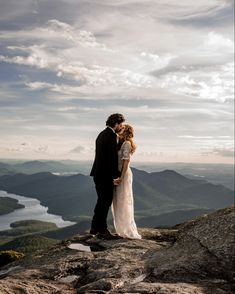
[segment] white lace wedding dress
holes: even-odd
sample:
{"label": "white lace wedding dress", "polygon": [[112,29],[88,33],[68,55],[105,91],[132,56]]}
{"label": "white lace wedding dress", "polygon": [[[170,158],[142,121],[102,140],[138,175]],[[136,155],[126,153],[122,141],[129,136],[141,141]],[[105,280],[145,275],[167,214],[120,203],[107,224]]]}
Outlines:
{"label": "white lace wedding dress", "polygon": [[[126,238],[137,239],[141,239],[141,235],[138,233],[136,224],[134,218],[134,210],[133,195],[132,184],[133,178],[131,169],[128,164],[128,168],[124,177],[124,178],[120,184],[114,188],[113,202],[111,208],[113,217],[113,221],[116,232],[119,236]],[[119,169],[121,172],[122,164],[122,159],[130,159],[131,155],[131,145],[129,141],[125,141],[122,145],[118,153]]]}

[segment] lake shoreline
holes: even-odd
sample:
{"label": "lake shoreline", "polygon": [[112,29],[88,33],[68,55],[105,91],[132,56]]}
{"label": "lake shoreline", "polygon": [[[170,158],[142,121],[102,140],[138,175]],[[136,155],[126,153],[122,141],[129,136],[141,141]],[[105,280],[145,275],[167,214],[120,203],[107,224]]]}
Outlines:
{"label": "lake shoreline", "polygon": [[17,194],[14,191],[10,190],[1,190],[0,188],[0,194],[2,191],[9,194],[18,195],[19,196],[28,198],[37,200],[38,202],[39,200],[40,205],[47,207],[47,212],[50,214],[56,215],[60,215],[63,219],[65,221],[76,223],[77,221],[63,214],[58,214],[58,212],[54,209],[48,206],[44,203],[43,202],[40,198],[36,198],[38,197],[30,194],[32,193],[27,194],[27,192],[25,193],[17,192]]}
{"label": "lake shoreline", "polygon": [[10,224],[16,221],[27,220],[38,220],[55,223],[59,227],[63,227],[70,226],[76,223],[68,220],[64,220],[63,216],[58,215],[54,214],[49,211],[48,207],[42,205],[38,199],[30,197],[26,195],[22,195],[16,194],[6,191],[0,190],[0,197],[2,198],[6,197],[18,200],[18,204],[24,205],[24,208],[16,209],[12,212],[6,214],[0,215],[0,231],[11,229]]}

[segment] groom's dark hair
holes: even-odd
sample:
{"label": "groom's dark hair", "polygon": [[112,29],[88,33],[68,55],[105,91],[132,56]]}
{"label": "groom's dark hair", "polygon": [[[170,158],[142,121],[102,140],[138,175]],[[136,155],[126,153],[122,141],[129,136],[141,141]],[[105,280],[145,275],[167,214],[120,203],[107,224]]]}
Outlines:
{"label": "groom's dark hair", "polygon": [[119,124],[125,121],[125,119],[123,115],[119,113],[115,113],[115,114],[110,115],[107,120],[106,122],[106,126],[113,127],[114,127],[116,123]]}

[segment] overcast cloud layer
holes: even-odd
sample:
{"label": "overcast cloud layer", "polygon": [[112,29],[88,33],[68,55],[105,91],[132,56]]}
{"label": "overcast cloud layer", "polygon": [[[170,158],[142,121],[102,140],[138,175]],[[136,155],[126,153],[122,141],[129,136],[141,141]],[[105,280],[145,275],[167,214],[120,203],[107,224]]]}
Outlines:
{"label": "overcast cloud layer", "polygon": [[1,131],[0,158],[45,159],[92,159],[94,155],[94,142],[97,135],[104,127],[107,116],[115,112],[122,112],[129,123],[135,127],[138,149],[133,160],[167,162],[216,162],[233,163],[233,118],[234,92],[233,79],[234,75],[233,0],[184,0],[180,1],[168,0],[151,1],[147,0],[96,0],[91,1],[73,0],[20,0],[0,0],[0,85],[1,89],[0,104],[0,115]]}

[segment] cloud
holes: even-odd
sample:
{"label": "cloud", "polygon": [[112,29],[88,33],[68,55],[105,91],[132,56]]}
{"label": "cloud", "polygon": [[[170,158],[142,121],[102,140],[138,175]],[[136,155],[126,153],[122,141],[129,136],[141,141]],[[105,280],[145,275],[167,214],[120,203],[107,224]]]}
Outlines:
{"label": "cloud", "polygon": [[213,153],[217,154],[215,155],[220,155],[224,157],[233,157],[234,159],[234,150],[232,149],[221,149],[215,148],[213,151]]}
{"label": "cloud", "polygon": [[216,1],[212,4],[214,4],[210,9],[209,7],[197,14],[192,14],[186,15],[180,19],[180,18],[171,19],[171,22],[178,25],[185,26],[193,26],[198,28],[213,27],[218,26],[222,27],[231,25],[233,23],[234,11],[234,1],[232,0],[224,0],[226,1],[221,1],[216,3]]}
{"label": "cloud", "polygon": [[209,156],[213,155],[217,156],[221,156],[225,158],[234,158],[234,149],[232,148],[214,148],[206,150],[201,153],[204,156]]}
{"label": "cloud", "polygon": [[9,152],[21,152],[25,150],[23,148],[15,147],[7,147],[5,150]]}
{"label": "cloud", "polygon": [[85,152],[85,148],[83,146],[79,145],[77,146],[70,151],[72,153],[78,153],[79,154],[83,152],[84,150]]}
{"label": "cloud", "polygon": [[61,107],[57,108],[58,111],[63,112],[67,112],[72,110],[76,110],[77,108],[74,106],[63,106],[65,107]]}
{"label": "cloud", "polygon": [[48,150],[48,145],[40,145],[42,146],[38,146],[37,149],[35,149],[36,152],[41,153],[46,153]]}
{"label": "cloud", "polygon": [[179,138],[188,139],[213,139],[213,136],[199,136],[185,135],[181,135],[183,136],[178,136]]}
{"label": "cloud", "polygon": [[[202,99],[212,99],[221,102],[229,101],[234,99],[234,63],[231,57],[233,53],[234,45],[231,39],[222,36],[210,31],[207,37],[197,50],[197,55],[194,59],[194,63],[192,62],[193,58],[189,62],[187,50],[184,56],[180,57],[173,61],[173,64],[167,66],[164,69],[152,72],[151,74],[157,77],[161,82],[161,87],[169,89],[174,93],[183,94],[189,96],[193,96]],[[220,64],[215,64],[215,60],[219,60]],[[231,62],[225,62],[225,58],[227,55],[227,61],[231,60]],[[207,59],[205,64],[205,58]]]}
{"label": "cloud", "polygon": [[[133,71],[127,68],[120,68],[113,65],[106,66],[105,63],[100,65],[98,59],[96,64],[91,64],[84,55],[85,51],[78,54],[78,47],[91,48],[90,55],[94,50],[103,51],[110,51],[111,57],[115,59],[115,53],[112,49],[107,49],[105,45],[99,44],[91,32],[83,31],[76,32],[69,24],[63,23],[56,20],[52,20],[48,22],[48,28],[38,28],[27,32],[23,31],[18,33],[17,37],[29,39],[41,38],[44,42],[40,44],[35,44],[31,46],[7,46],[10,51],[22,52],[24,54],[11,57],[0,55],[0,61],[16,64],[30,66],[41,69],[45,69],[56,72],[57,76],[74,80],[79,82],[81,89],[83,85],[89,87],[105,86],[116,87],[149,87],[151,83],[151,78],[146,75]],[[32,89],[37,89],[44,86],[48,87],[48,83],[44,82],[33,82],[27,84]],[[63,48],[57,48],[55,45],[58,38],[65,43]],[[55,42],[52,46],[51,43],[52,38]],[[2,38],[9,38],[8,34]],[[56,90],[53,86],[51,90]],[[87,63],[83,61],[87,59]],[[50,41],[48,43],[48,37]]]}
{"label": "cloud", "polygon": [[157,70],[164,68],[169,65],[169,64],[173,59],[177,57],[177,56],[172,55],[168,54],[164,55],[160,57],[159,55],[155,54],[148,53],[144,52],[143,52],[139,55],[144,59],[145,59],[147,64],[151,63],[154,68],[155,66],[155,69],[159,69]]}
{"label": "cloud", "polygon": [[228,63],[224,65],[211,68],[204,68],[204,71],[200,70],[196,67],[192,66],[190,67],[186,66],[179,69],[175,72],[168,73],[161,78],[162,82],[162,87],[167,88],[176,93],[185,95],[192,96],[202,99],[210,99],[215,100],[219,102],[223,102],[230,101],[234,99],[234,78],[233,73],[234,63]]}
{"label": "cloud", "polygon": [[[179,2],[171,0],[132,0],[102,1],[68,0],[35,1],[23,0],[20,2],[6,1],[1,5],[0,18],[0,67],[1,108],[0,113],[1,137],[8,145],[1,143],[2,155],[7,156],[7,148],[26,148],[17,155],[17,151],[8,152],[16,157],[20,155],[50,157],[89,158],[93,156],[93,145],[98,132],[105,126],[105,120],[110,113],[123,112],[128,122],[135,127],[139,152],[151,160],[158,156],[162,160],[199,160],[203,151],[230,149],[233,136],[233,45],[233,35],[232,14],[229,10],[233,2],[222,0],[183,0]],[[229,162],[232,157],[223,157],[222,154],[208,153],[207,161],[219,160]],[[33,142],[31,147],[22,143]]]}
{"label": "cloud", "polygon": [[56,85],[53,86],[52,84],[44,82],[39,82],[40,81],[36,82],[33,82],[25,83],[26,86],[32,90],[50,89],[53,89],[51,88],[56,87]]}
{"label": "cloud", "polygon": [[17,144],[19,146],[9,147],[2,147],[1,149],[11,153],[23,153],[28,152],[43,153],[47,153],[49,150],[49,146],[45,144],[33,144],[30,142],[24,142]]}
{"label": "cloud", "polygon": [[[29,81],[25,84],[32,90],[48,89],[48,91],[61,93],[67,97],[86,94],[92,95],[95,87],[97,94],[117,93],[140,88],[157,90],[164,88],[177,93],[204,99],[212,99],[222,102],[232,99],[233,95],[233,63],[225,62],[225,58],[230,59],[233,52],[233,42],[228,38],[214,32],[210,32],[204,36],[200,36],[200,46],[193,49],[186,44],[184,55],[177,50],[175,54],[163,53],[158,54],[146,51],[138,52],[126,52],[126,48],[112,48],[99,41],[92,32],[85,30],[79,30],[67,23],[52,19],[47,22],[46,26],[39,27],[27,30],[2,34],[0,38],[4,40],[14,36],[17,41],[21,39],[38,43],[29,46],[23,45],[11,45],[6,48],[12,53],[18,54],[12,56],[0,55],[0,61],[14,64],[30,66],[36,69],[52,71],[61,79],[61,83],[50,83],[46,81]],[[221,65],[209,69],[211,60],[219,59],[221,56],[224,60]],[[195,55],[198,63],[188,65],[188,61],[194,59]],[[65,79],[78,83],[75,85],[65,84]],[[123,65],[121,60],[129,61]],[[197,66],[204,63],[204,66]],[[93,57],[95,55],[95,63]]]}

